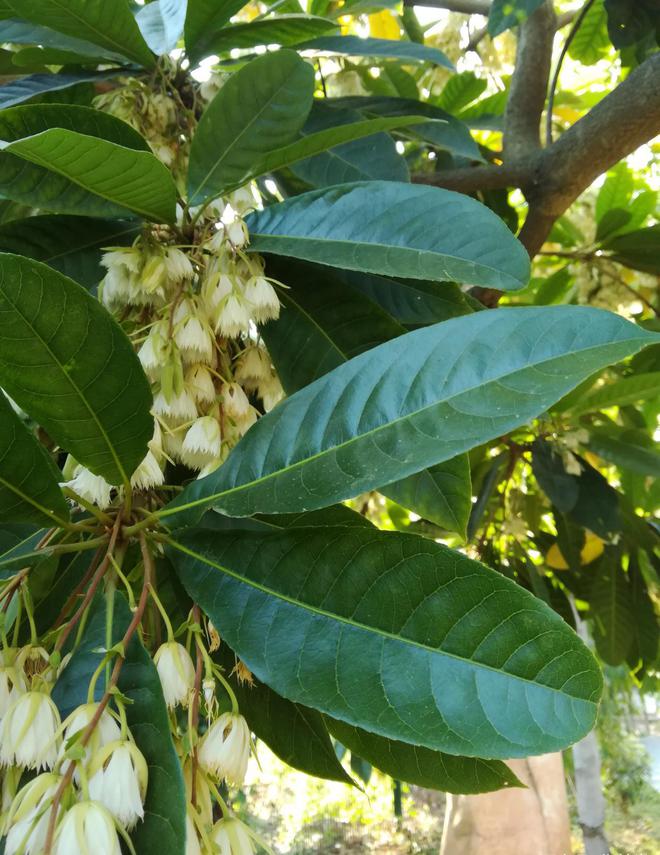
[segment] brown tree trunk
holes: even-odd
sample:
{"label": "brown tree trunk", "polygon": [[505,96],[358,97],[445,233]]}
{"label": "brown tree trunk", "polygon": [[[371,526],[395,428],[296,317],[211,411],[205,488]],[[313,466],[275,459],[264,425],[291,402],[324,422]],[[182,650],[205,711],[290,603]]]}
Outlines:
{"label": "brown tree trunk", "polygon": [[560,752],[507,762],[528,789],[514,788],[476,796],[451,796],[448,801],[440,855],[533,855],[571,855],[570,824],[562,758]]}

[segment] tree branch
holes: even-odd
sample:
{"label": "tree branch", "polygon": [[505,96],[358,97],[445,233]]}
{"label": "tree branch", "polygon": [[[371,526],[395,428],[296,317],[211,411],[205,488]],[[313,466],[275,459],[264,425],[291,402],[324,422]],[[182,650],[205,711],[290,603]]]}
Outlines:
{"label": "tree branch", "polygon": [[541,117],[545,103],[550,73],[554,38],[557,28],[557,21],[552,0],[546,0],[520,27],[515,66],[504,118],[503,148],[505,162],[527,156],[540,148],[540,129]]}
{"label": "tree branch", "polygon": [[500,189],[524,185],[532,181],[535,173],[535,161],[529,161],[499,166],[489,165],[448,170],[444,170],[427,174],[418,174],[412,177],[415,183],[431,185],[467,194],[472,194],[482,191]]}
{"label": "tree branch", "polygon": [[490,13],[491,0],[404,0],[404,6],[418,6],[443,9],[450,11],[468,14],[480,14],[486,16]]}

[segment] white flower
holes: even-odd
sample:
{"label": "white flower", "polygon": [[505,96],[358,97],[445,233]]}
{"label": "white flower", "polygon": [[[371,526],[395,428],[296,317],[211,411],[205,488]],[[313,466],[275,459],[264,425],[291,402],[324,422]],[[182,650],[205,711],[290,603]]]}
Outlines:
{"label": "white flower", "polygon": [[256,850],[252,839],[245,825],[235,817],[229,817],[219,820],[213,827],[212,836],[213,842],[219,847],[219,855],[252,855]]}
{"label": "white flower", "polygon": [[52,773],[43,773],[34,778],[20,790],[13,802],[6,824],[7,834],[4,851],[6,855],[39,855],[43,852],[50,818],[50,807],[54,796],[62,780],[62,776]]}
{"label": "white flower", "polygon": [[269,357],[264,349],[255,345],[244,350],[239,356],[234,374],[236,379],[240,381],[251,380],[259,381],[270,376],[271,372],[271,365]]}
{"label": "white flower", "polygon": [[[109,712],[105,709],[96,725],[84,750],[83,761],[86,765],[92,754],[110,743],[114,742],[120,738],[120,730],[118,724]],[[64,722],[64,734],[62,747],[60,751],[60,759],[63,759],[65,752],[69,746],[69,741],[77,735],[79,739],[96,714],[98,707],[98,703],[89,703],[77,707]],[[75,779],[79,778],[78,772]]]}
{"label": "white flower", "polygon": [[101,509],[107,508],[111,502],[111,492],[114,488],[101,476],[95,475],[85,467],[78,465],[74,471],[74,477],[69,481],[63,483],[63,486],[68,487],[88,502],[96,505]]}
{"label": "white flower", "polygon": [[165,701],[168,707],[172,708],[179,704],[187,707],[190,693],[194,687],[195,675],[195,667],[187,649],[177,642],[172,641],[162,644],[154,656],[154,660],[160,679]]}
{"label": "white flower", "polygon": [[92,757],[88,768],[89,780],[89,794],[92,800],[103,804],[119,823],[126,829],[132,828],[144,815],[143,803],[146,794],[148,779],[148,771],[147,764],[142,754],[134,743],[129,740],[118,740],[103,747]]}
{"label": "white flower", "polygon": [[[4,717],[8,710],[18,698],[27,688],[24,674],[21,669],[14,664],[3,664],[0,668],[0,720]],[[3,661],[8,661],[7,657],[3,657]]]}
{"label": "white flower", "polygon": [[278,377],[274,374],[259,384],[259,394],[262,399],[264,408],[267,412],[274,408],[277,403],[284,397],[284,391]]}
{"label": "white flower", "polygon": [[175,331],[174,338],[183,355],[191,359],[210,363],[213,358],[213,338],[209,329],[197,316],[191,316]]}
{"label": "white flower", "polygon": [[237,219],[232,222],[225,225],[225,231],[228,239],[235,248],[243,248],[249,241],[249,234],[246,226],[242,219]]}
{"label": "white flower", "polygon": [[229,204],[238,214],[242,215],[256,208],[257,202],[251,185],[246,185],[230,194],[229,199]]}
{"label": "white flower", "polygon": [[214,233],[205,243],[205,247],[211,252],[219,255],[225,252],[229,248],[227,236],[224,228],[221,228]]}
{"label": "white flower", "polygon": [[230,417],[240,419],[248,414],[250,407],[250,403],[242,387],[237,383],[224,383],[222,389],[222,399],[224,410]]}
{"label": "white flower", "polygon": [[261,276],[254,276],[249,279],[244,291],[244,297],[250,304],[255,320],[262,322],[269,320],[278,318],[280,313],[280,304],[275,290],[268,280]]}
{"label": "white flower", "polygon": [[112,815],[101,805],[91,801],[84,801],[74,805],[64,816],[56,833],[53,855],[102,855],[121,855],[119,840]]}
{"label": "white flower", "polygon": [[168,247],[165,252],[165,265],[168,277],[173,282],[179,282],[183,280],[191,280],[194,276],[194,270],[189,258],[184,252],[177,248],[173,247]]}
{"label": "white flower", "polygon": [[130,301],[134,288],[134,284],[132,281],[133,274],[122,268],[111,268],[102,281],[101,293],[103,304],[107,307],[112,307],[116,305],[122,305]]}
{"label": "white flower", "polygon": [[164,474],[157,459],[150,449],[145,457],[131,477],[131,486],[138,490],[146,490],[150,488],[162,485],[164,481]]}
{"label": "white flower", "polygon": [[220,332],[227,337],[237,337],[242,332],[246,332],[249,328],[250,320],[250,316],[246,306],[238,297],[232,294],[226,300],[217,313],[215,326],[216,332]]}
{"label": "white flower", "polygon": [[136,246],[127,248],[118,248],[110,250],[102,255],[101,263],[108,271],[122,268],[131,273],[135,274],[139,273],[142,262],[142,255],[140,249]]}
{"label": "white flower", "polygon": [[185,855],[202,855],[202,851],[196,829],[193,821],[188,812],[186,818],[186,842]]}
{"label": "white flower", "polygon": [[153,412],[158,415],[171,417],[183,420],[187,420],[194,419],[197,415],[197,408],[193,399],[187,391],[183,390],[179,395],[173,394],[168,401],[162,390],[155,396],[153,404]]}
{"label": "white flower", "polygon": [[194,365],[187,373],[185,380],[185,385],[196,401],[200,403],[210,404],[216,399],[216,392],[213,378],[206,365]]}
{"label": "white flower", "polygon": [[232,276],[228,273],[215,270],[210,265],[202,287],[202,295],[205,303],[212,312],[217,308],[221,302],[233,292],[235,284]]}
{"label": "white flower", "polygon": [[246,414],[235,420],[236,427],[240,435],[243,436],[252,426],[257,420],[259,416],[259,412],[254,407],[250,406]]}
{"label": "white flower", "polygon": [[0,733],[0,762],[4,765],[17,765],[38,770],[42,768],[52,769],[57,759],[60,738],[59,734],[60,718],[57,708],[48,695],[37,691],[31,691],[20,695],[7,712],[2,722]]}
{"label": "white flower", "polygon": [[250,750],[250,732],[246,721],[242,715],[235,713],[225,712],[213,723],[203,738],[199,752],[199,763],[205,770],[238,786],[242,784],[246,773]]}
{"label": "white flower", "polygon": [[159,371],[167,360],[167,340],[168,336],[166,322],[160,322],[152,326],[149,334],[138,351],[138,357],[142,365],[146,372],[153,374]]}
{"label": "white flower", "polygon": [[139,275],[140,286],[149,293],[164,293],[163,288],[167,283],[167,269],[164,256],[160,252],[150,256],[144,265]]}
{"label": "white flower", "polygon": [[196,420],[188,430],[183,442],[181,455],[183,460],[193,467],[198,467],[220,456],[222,448],[220,426],[218,420],[210,416],[204,416]]}

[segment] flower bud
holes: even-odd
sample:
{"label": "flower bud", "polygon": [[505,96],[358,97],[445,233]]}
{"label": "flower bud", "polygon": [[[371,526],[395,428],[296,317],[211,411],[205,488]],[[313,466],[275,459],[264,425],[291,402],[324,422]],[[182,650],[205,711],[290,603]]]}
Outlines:
{"label": "flower bud", "polygon": [[144,815],[143,803],[146,794],[148,779],[148,768],[144,757],[135,744],[129,740],[118,740],[106,745],[93,755],[88,768],[90,797],[104,806],[124,828],[131,829]]}
{"label": "flower bud", "polygon": [[187,649],[177,642],[171,641],[163,644],[155,654],[154,659],[161,683],[166,704],[170,709],[179,704],[187,706],[190,693],[194,687],[195,677],[195,667]]}
{"label": "flower bud", "polygon": [[58,774],[45,773],[34,778],[19,791],[12,804],[6,825],[5,855],[39,855],[44,849],[50,817],[50,804],[63,778]]}
{"label": "flower bud", "polygon": [[220,778],[225,778],[230,782],[238,786],[242,784],[246,773],[250,750],[250,731],[246,721],[242,715],[235,713],[227,712],[220,715],[204,736],[199,751],[199,763],[208,772]]}
{"label": "flower bud", "polygon": [[2,722],[0,733],[0,762],[4,765],[17,765],[32,769],[52,768],[56,762],[60,739],[59,733],[60,717],[56,706],[47,694],[37,691],[32,691],[21,694],[8,710]]}
{"label": "flower bud", "polygon": [[257,850],[246,826],[237,817],[229,817],[220,820],[213,826],[212,837],[213,841],[218,847],[221,855],[252,855]]}
{"label": "flower bud", "polygon": [[92,801],[84,801],[74,805],[64,816],[56,833],[53,855],[121,855],[120,845],[113,818],[105,807]]}

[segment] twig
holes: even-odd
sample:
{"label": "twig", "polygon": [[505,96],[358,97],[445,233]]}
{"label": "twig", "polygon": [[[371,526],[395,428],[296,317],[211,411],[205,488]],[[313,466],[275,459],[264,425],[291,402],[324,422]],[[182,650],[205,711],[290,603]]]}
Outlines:
{"label": "twig", "polygon": [[[191,729],[193,733],[197,731],[199,719],[199,710],[203,663],[203,657],[201,647],[201,642],[196,637],[196,664],[194,690],[191,712]],[[198,761],[198,755],[196,743],[191,739],[192,753],[191,796],[191,804],[196,807],[196,784]],[[192,613],[194,622],[201,625],[201,615],[199,606],[194,604]]]}

